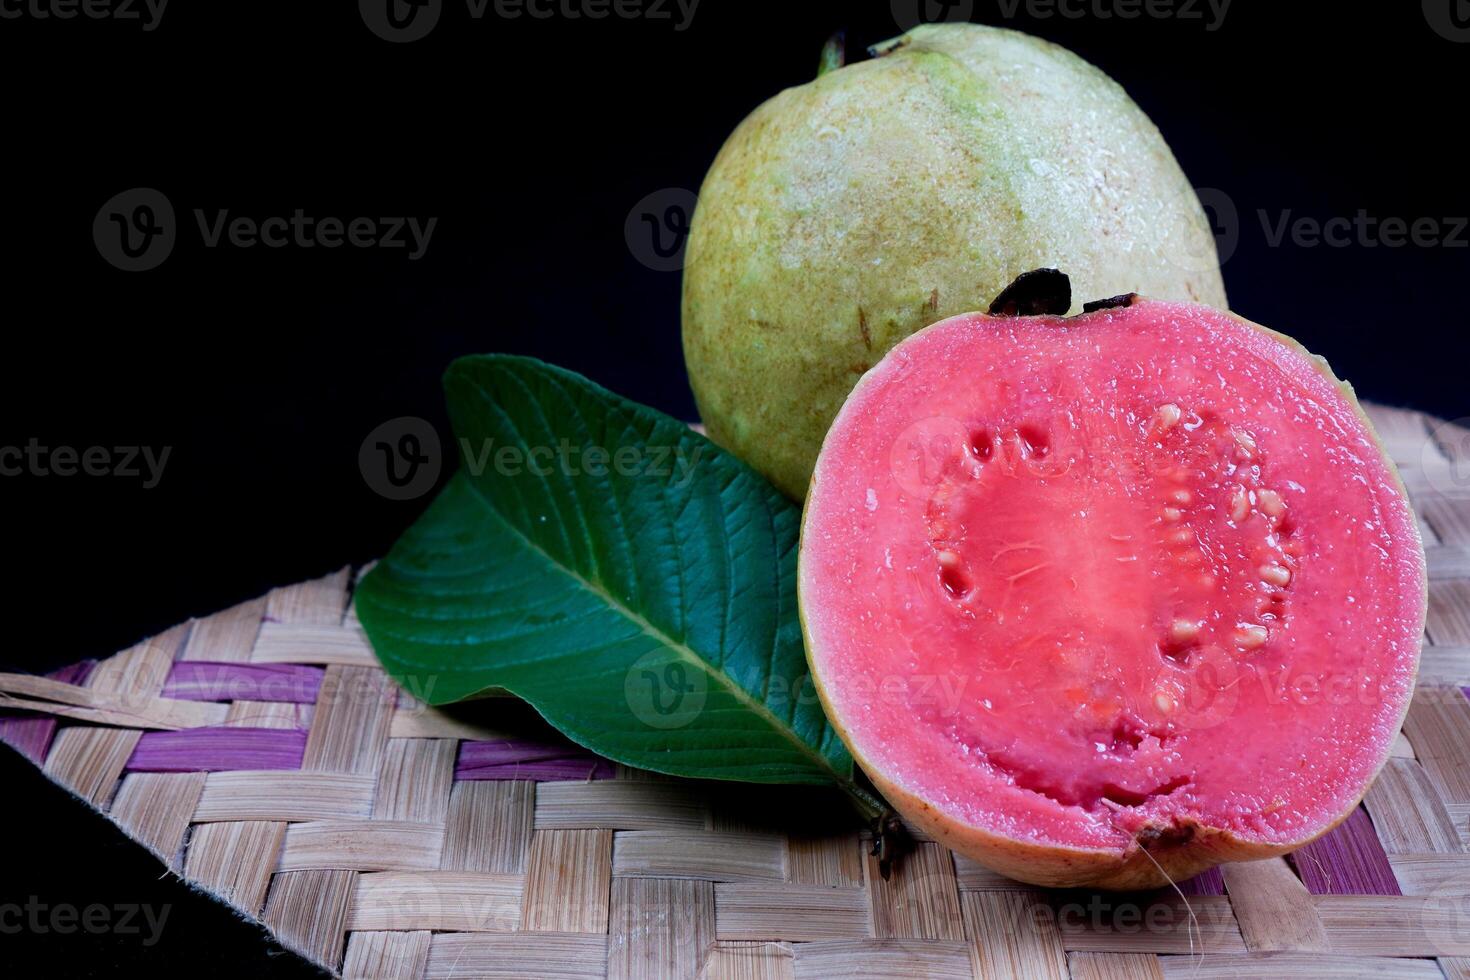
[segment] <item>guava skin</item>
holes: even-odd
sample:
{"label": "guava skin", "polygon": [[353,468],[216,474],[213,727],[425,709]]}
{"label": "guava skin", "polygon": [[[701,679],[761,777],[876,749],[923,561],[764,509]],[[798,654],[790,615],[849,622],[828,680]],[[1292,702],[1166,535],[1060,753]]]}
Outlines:
{"label": "guava skin", "polygon": [[746,460],[795,500],[804,495],[823,436],[854,383],[896,343],[927,324],[984,306],[1021,272],[1047,266],[1066,269],[1081,298],[1131,292],[1225,308],[1226,300],[1212,235],[1196,195],[1155,126],[1112,79],[1060,46],[1014,31],[958,23],[922,26],[885,46],[891,53],[832,71],[773,97],[744,120],[720,151],[701,189],[686,252],[682,313],[685,356],[697,404],[711,437]]}
{"label": "guava skin", "polygon": [[[826,714],[866,775],[905,821],[943,845],[1015,880],[1047,887],[1135,890],[1169,886],[1222,863],[1269,858],[1292,852],[1330,832],[1351,814],[1390,756],[1393,738],[1384,739],[1381,749],[1363,742],[1369,776],[1354,797],[1308,833],[1283,842],[1251,839],[1229,829],[1186,817],[1171,824],[1145,827],[1121,850],[1062,845],[1000,833],[968,822],[902,785],[903,781],[864,752],[847,725],[830,687],[838,680],[825,671],[823,649],[812,623],[820,612],[808,583],[813,560],[803,545],[798,570],[799,611],[814,685]],[[1380,443],[1350,384],[1338,378],[1324,359],[1311,353],[1290,337],[1232,314],[1229,318],[1297,353],[1338,392],[1376,444],[1403,511],[1405,535],[1399,546],[1415,569],[1413,587],[1404,594],[1413,611],[1407,632],[1421,635],[1429,599],[1422,543],[1403,483],[1391,458]],[[826,533],[812,512],[821,473],[814,475],[802,522],[802,545]],[[1405,665],[1406,689],[1411,692],[1420,657],[1417,643]],[[1070,330],[1085,331],[1092,318],[1109,316],[1105,310],[1066,321]],[[1407,713],[1410,699],[1405,696],[1390,729],[1398,732]],[[870,372],[853,396],[854,402],[880,371]],[[1147,304],[1148,299],[1132,298],[1128,305]]]}

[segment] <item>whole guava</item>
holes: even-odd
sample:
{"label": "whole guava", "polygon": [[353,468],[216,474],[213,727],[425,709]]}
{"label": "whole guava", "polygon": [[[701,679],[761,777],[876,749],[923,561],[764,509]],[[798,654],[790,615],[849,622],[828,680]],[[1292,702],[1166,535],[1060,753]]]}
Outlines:
{"label": "whole guava", "polygon": [[702,187],[687,246],[682,308],[684,352],[696,400],[710,436],[748,461],[794,499],[804,496],[823,436],[858,378],[914,330],[953,315],[983,308],[1021,272],[1047,266],[1067,269],[1079,297],[1132,293],[1226,307],[1214,239],[1198,198],[1157,129],[1115,81],[1058,45],[1014,31],[967,24],[923,26],[873,49],[879,56],[821,74],[813,82],[781,92],[746,117],[720,151]]}

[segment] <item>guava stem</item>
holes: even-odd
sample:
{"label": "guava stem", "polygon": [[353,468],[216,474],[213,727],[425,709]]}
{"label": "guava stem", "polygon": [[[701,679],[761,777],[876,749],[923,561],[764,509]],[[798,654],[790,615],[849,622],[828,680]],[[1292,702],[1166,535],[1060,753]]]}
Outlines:
{"label": "guava stem", "polygon": [[912,845],[906,829],[896,811],[883,800],[854,781],[839,784],[872,831],[873,839],[870,854],[877,859],[879,873],[884,881],[889,880],[894,865]]}
{"label": "guava stem", "polygon": [[866,822],[870,823],[892,813],[892,809],[885,801],[861,787],[855,782],[845,782],[839,786],[847,795],[854,807]]}
{"label": "guava stem", "polygon": [[912,39],[906,34],[868,47],[868,54],[874,58],[881,58],[908,45]]}
{"label": "guava stem", "polygon": [[837,31],[825,43],[821,53],[817,78],[829,72],[843,67],[845,63],[845,31]]}

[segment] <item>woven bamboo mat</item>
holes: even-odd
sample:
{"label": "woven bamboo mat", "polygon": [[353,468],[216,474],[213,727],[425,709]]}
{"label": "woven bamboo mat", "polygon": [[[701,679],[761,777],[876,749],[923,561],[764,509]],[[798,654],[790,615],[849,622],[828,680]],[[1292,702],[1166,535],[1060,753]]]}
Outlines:
{"label": "woven bamboo mat", "polygon": [[10,711],[0,723],[0,736],[159,857],[173,872],[258,921],[285,946],[334,973],[351,977],[683,978],[1020,977],[1279,977],[1470,978],[1470,486],[1464,486],[1470,434],[1409,411],[1369,409],[1421,516],[1429,559],[1430,607],[1420,686],[1393,758],[1358,810],[1339,830],[1288,859],[1224,866],[1171,890],[1132,895],[1038,890],[1013,883],[922,839],[885,882],[841,802],[824,792],[683,782],[619,768],[567,744],[511,698],[489,699],[446,711],[429,709],[389,684],[373,658],[350,606],[351,570],[275,590],[258,600],[182,625],[109,658],[42,678],[6,677],[9,708],[44,705],[45,711]]}

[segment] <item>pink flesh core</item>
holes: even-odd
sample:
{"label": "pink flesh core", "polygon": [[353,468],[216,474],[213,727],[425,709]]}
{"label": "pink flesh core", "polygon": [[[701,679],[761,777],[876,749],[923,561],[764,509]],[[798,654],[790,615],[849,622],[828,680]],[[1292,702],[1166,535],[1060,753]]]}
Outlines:
{"label": "pink flesh core", "polygon": [[951,818],[1015,840],[1121,852],[1142,829],[1203,824],[1251,841],[1284,845],[1311,837],[1349,809],[1383,760],[1411,691],[1423,620],[1424,565],[1415,525],[1392,472],[1356,408],[1305,353],[1238,319],[1206,308],[1147,301],[1074,319],[957,317],[915,334],[862,380],[828,435],[807,505],[799,581],[814,667],[830,708],[860,760]]}

